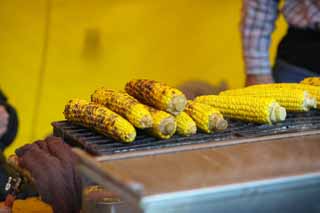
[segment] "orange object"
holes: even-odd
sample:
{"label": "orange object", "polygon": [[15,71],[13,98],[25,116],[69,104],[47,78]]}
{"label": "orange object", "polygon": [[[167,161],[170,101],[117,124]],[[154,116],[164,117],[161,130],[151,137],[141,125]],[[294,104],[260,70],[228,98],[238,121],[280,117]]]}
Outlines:
{"label": "orange object", "polygon": [[22,200],[16,200],[12,208],[12,212],[15,213],[53,213],[51,206],[45,203],[38,198],[28,198],[30,199]]}
{"label": "orange object", "polygon": [[[15,200],[13,204],[11,212],[14,213],[53,213],[53,211],[50,205],[47,204],[40,200],[40,198],[34,197],[33,198],[29,198],[25,200]],[[0,203],[0,211],[7,208],[5,203]]]}

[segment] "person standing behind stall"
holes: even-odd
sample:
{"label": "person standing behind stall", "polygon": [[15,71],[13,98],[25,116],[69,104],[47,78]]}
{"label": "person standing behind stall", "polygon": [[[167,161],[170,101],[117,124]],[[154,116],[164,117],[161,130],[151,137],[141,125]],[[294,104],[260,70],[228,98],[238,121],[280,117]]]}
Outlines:
{"label": "person standing behind stall", "polygon": [[[244,0],[243,5],[241,25],[242,45],[246,71],[247,75],[246,81],[246,85],[276,82],[298,82],[307,77],[315,76],[319,76],[320,72],[320,0],[286,0],[283,7],[279,10],[280,0]],[[269,59],[269,51],[271,35],[274,30],[275,21],[281,11],[289,25],[287,33],[279,44],[275,64],[272,70]]]}

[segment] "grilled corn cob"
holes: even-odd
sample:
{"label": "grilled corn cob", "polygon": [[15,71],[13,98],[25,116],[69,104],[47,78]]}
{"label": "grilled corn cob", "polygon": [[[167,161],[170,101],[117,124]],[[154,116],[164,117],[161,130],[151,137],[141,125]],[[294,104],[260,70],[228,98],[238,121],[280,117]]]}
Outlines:
{"label": "grilled corn cob", "polygon": [[197,129],[196,124],[188,114],[184,112],[181,112],[180,114],[175,117],[176,118],[177,128],[177,133],[182,136],[189,136],[195,134],[196,134]]}
{"label": "grilled corn cob", "polygon": [[175,133],[176,129],[176,122],[174,117],[168,113],[148,106],[145,106],[150,112],[152,116],[153,120],[153,125],[152,127],[147,129],[147,132],[156,137],[160,139],[168,139]]}
{"label": "grilled corn cob", "polygon": [[150,113],[143,104],[139,103],[136,99],[124,92],[117,91],[101,88],[95,91],[91,96],[91,101],[92,101],[105,106],[115,112],[124,117],[136,127],[141,129],[148,128],[152,127],[152,117]]}
{"label": "grilled corn cob", "polygon": [[298,89],[275,88],[242,88],[244,89],[239,89],[227,90],[220,93],[220,95],[225,96],[248,96],[257,97],[272,98],[276,100],[281,106],[285,107],[287,111],[298,112],[307,111],[311,108],[316,108],[315,99],[311,97],[307,91],[297,90]]}
{"label": "grilled corn cob", "polygon": [[190,101],[188,101],[185,110],[186,113],[195,121],[198,128],[207,133],[210,133],[217,129],[222,130],[226,128],[228,124],[226,120],[224,120],[222,114],[216,109],[208,105],[201,103]]}
{"label": "grilled corn cob", "polygon": [[271,84],[261,84],[248,87],[247,87],[248,89],[257,88],[285,88],[290,90],[295,89],[306,91],[312,96],[310,97],[316,98],[314,99],[310,98],[310,106],[311,104],[312,106],[312,101],[317,103],[313,103],[315,105],[317,105],[317,108],[320,109],[320,87],[305,84],[293,83],[275,83]]}
{"label": "grilled corn cob", "polygon": [[65,118],[70,121],[87,127],[92,128],[101,133],[108,136],[120,141],[129,143],[135,140],[136,134],[135,128],[124,118],[105,107],[94,103],[83,100],[76,99],[72,99],[66,104],[64,112]]}
{"label": "grilled corn cob", "polygon": [[304,84],[316,86],[320,86],[320,77],[308,77],[310,78],[306,78],[299,83]]}
{"label": "grilled corn cob", "polygon": [[207,104],[212,106],[219,110],[224,116],[232,118],[246,121],[251,122],[262,123],[266,123],[270,124],[273,122],[281,121],[285,119],[286,115],[286,110],[277,103],[274,99],[268,98],[260,98],[244,96],[224,96],[208,95],[206,96],[200,96],[195,99],[196,102]]}
{"label": "grilled corn cob", "polygon": [[142,79],[138,80],[133,80],[127,83],[125,87],[126,92],[130,95],[136,98],[143,103],[152,106],[156,108],[170,113],[176,115],[183,111],[185,107],[186,103],[186,98],[184,94],[179,90],[171,87],[163,83],[151,80],[145,80]]}

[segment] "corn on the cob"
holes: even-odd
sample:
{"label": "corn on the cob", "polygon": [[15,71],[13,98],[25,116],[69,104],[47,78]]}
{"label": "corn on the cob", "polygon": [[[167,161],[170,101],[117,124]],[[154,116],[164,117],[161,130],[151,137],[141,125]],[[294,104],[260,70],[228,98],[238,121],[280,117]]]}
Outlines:
{"label": "corn on the cob", "polygon": [[111,90],[104,88],[100,88],[95,91],[91,96],[91,101],[92,101],[105,106],[115,112],[124,117],[136,127],[141,129],[148,128],[152,127],[152,117],[150,113],[143,104],[139,103],[136,99],[124,92]]}
{"label": "corn on the cob", "polygon": [[87,127],[92,128],[101,133],[105,135],[113,138],[120,141],[129,143],[135,140],[136,134],[135,128],[125,119],[119,115],[105,107],[94,103],[83,100],[75,99],[71,99],[65,107],[64,114],[66,119],[72,122],[74,122]]}
{"label": "corn on the cob", "polygon": [[304,84],[316,86],[320,86],[320,77],[310,77],[306,78],[299,83]]}
{"label": "corn on the cob", "polygon": [[225,96],[248,96],[255,97],[272,98],[276,100],[281,106],[285,107],[287,111],[298,112],[307,111],[311,108],[316,108],[315,99],[311,97],[307,91],[297,90],[298,89],[275,88],[252,88],[248,88],[228,90],[221,92],[220,95]]}
{"label": "corn on the cob", "polygon": [[222,114],[216,109],[210,106],[205,104],[192,101],[188,101],[185,110],[186,113],[195,121],[198,128],[207,133],[211,133],[215,130],[222,130],[226,128],[228,124],[226,120],[224,120]]}
{"label": "corn on the cob", "polygon": [[224,116],[232,118],[246,121],[251,122],[262,123],[266,123],[270,124],[273,122],[281,121],[285,119],[286,115],[286,110],[277,103],[274,99],[268,98],[260,98],[244,96],[223,96],[209,95],[207,96],[200,96],[195,99],[196,102],[207,104],[212,106],[219,110]]}
{"label": "corn on the cob", "polygon": [[[320,87],[305,84],[293,83],[275,83],[271,84],[260,84],[247,87],[248,89],[257,88],[277,88],[296,89],[306,91],[310,94],[312,98],[309,98],[310,105],[313,105],[311,104],[317,105],[317,108],[320,109]],[[316,99],[313,99],[314,98]]]}
{"label": "corn on the cob", "polygon": [[157,82],[158,81],[139,79],[141,80],[133,80],[127,83],[125,87],[126,92],[130,95],[134,97],[143,103],[154,107],[160,110],[162,110],[170,113],[176,115],[183,111],[185,107],[186,103],[186,98],[184,94],[179,90],[171,87],[163,83]]}
{"label": "corn on the cob", "polygon": [[177,133],[182,136],[189,136],[195,134],[196,134],[197,129],[196,124],[188,114],[184,112],[181,112],[180,114],[175,117],[176,118],[177,128]]}
{"label": "corn on the cob", "polygon": [[150,128],[146,129],[148,133],[160,139],[169,139],[176,131],[176,121],[174,117],[170,114],[166,112],[147,106],[145,106],[150,112],[152,116],[153,120],[153,126]]}

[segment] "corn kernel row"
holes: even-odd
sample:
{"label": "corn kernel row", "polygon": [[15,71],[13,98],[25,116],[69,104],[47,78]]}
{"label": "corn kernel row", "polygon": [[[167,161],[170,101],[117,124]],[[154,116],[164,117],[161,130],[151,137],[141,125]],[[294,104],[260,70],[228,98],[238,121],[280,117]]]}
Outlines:
{"label": "corn kernel row", "polygon": [[225,116],[230,118],[237,119],[250,122],[273,124],[271,123],[284,120],[286,116],[286,110],[277,103],[274,99],[268,98],[260,98],[245,96],[224,96],[208,95],[206,96],[200,96],[195,99],[195,101],[209,105],[217,109]]}

